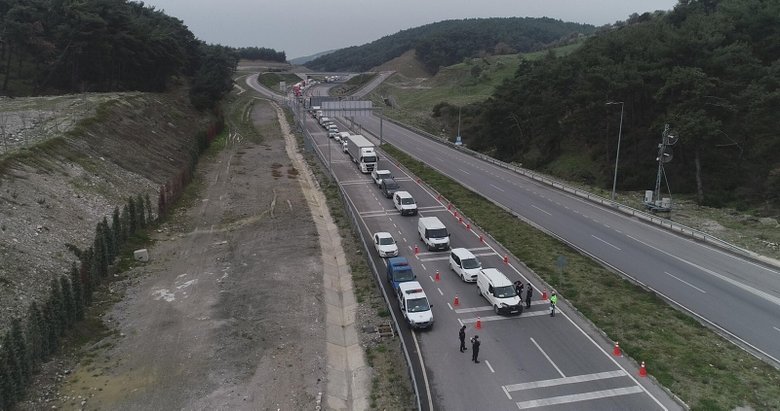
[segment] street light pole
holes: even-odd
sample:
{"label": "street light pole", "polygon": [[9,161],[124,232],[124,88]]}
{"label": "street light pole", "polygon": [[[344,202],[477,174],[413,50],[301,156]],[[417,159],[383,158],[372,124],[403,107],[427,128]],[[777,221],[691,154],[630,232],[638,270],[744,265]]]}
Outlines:
{"label": "street light pole", "polygon": [[619,133],[617,147],[615,164],[613,182],[611,197],[611,200],[614,201],[616,193],[616,185],[618,168],[619,158],[620,146],[622,135],[622,127],[624,107],[624,102],[608,102],[607,105],[611,105],[620,104],[621,106],[621,113],[620,120]]}

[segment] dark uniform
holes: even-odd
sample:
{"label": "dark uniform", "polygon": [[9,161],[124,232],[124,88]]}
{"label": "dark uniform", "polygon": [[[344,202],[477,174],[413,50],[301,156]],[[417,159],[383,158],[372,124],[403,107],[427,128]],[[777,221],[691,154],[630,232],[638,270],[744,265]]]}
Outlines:
{"label": "dark uniform", "polygon": [[480,342],[477,335],[476,335],[471,339],[472,345],[472,361],[476,363],[479,363],[478,357],[480,346]]}
{"label": "dark uniform", "polygon": [[460,348],[460,352],[463,352],[468,349],[465,345],[465,336],[466,338],[465,331],[466,327],[464,324],[459,331]]}
{"label": "dark uniform", "polygon": [[529,309],[531,305],[531,301],[533,293],[533,289],[530,283],[529,282],[525,300],[527,310],[528,309]]}

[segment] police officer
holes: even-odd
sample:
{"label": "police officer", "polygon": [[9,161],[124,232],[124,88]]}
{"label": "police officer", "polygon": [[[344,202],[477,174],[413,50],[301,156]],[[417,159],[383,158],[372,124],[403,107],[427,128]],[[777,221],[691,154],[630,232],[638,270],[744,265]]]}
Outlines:
{"label": "police officer", "polygon": [[553,291],[551,296],[550,297],[550,309],[551,311],[550,316],[554,318],[555,314],[556,306],[558,297],[555,291]]}
{"label": "police officer", "polygon": [[465,345],[465,339],[466,335],[465,332],[466,326],[464,325],[460,328],[459,332],[460,348],[460,352],[463,352],[468,349]]}
{"label": "police officer", "polygon": [[533,294],[533,288],[530,283],[528,283],[527,288],[527,292],[525,297],[526,309],[530,309],[532,296]]}
{"label": "police officer", "polygon": [[479,363],[478,356],[481,342],[479,340],[478,335],[476,335],[471,338],[472,348],[472,361],[476,363]]}

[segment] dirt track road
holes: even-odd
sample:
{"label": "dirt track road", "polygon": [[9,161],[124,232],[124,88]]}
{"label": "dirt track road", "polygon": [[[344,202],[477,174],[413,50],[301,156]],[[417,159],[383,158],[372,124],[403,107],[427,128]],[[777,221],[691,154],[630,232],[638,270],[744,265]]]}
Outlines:
{"label": "dirt track road", "polygon": [[255,122],[264,135],[264,143],[233,142],[212,161],[201,162],[200,174],[204,180],[200,203],[185,210],[186,216],[173,218],[182,223],[156,234],[156,244],[149,250],[153,261],[131,273],[132,283],[127,285],[126,296],[107,316],[122,334],[101,344],[107,347],[88,364],[82,363],[60,392],[70,397],[59,406],[66,409],[79,408],[85,397],[84,409],[121,410],[202,409],[315,409],[324,392],[326,374],[324,310],[321,298],[322,283],[321,257],[315,228],[299,184],[289,184],[299,176],[285,152],[275,110],[268,103],[258,102],[253,113]]}

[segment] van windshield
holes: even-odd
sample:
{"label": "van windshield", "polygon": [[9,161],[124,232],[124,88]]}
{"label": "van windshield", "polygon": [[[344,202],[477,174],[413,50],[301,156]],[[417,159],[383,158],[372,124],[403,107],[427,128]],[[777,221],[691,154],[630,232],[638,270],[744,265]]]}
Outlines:
{"label": "van windshield", "polygon": [[443,238],[448,237],[448,233],[446,229],[447,228],[442,228],[438,229],[431,229],[427,230],[427,237],[430,238]]}
{"label": "van windshield", "polygon": [[394,273],[394,278],[396,282],[402,282],[413,281],[415,278],[414,274],[412,270],[406,270],[398,272]]}
{"label": "van windshield", "polygon": [[430,310],[430,307],[427,298],[418,298],[414,299],[409,299],[406,303],[408,312],[422,312]]}
{"label": "van windshield", "polygon": [[468,258],[462,260],[462,267],[465,269],[472,269],[481,268],[481,263],[475,258]]}
{"label": "van windshield", "polygon": [[415,204],[415,202],[413,198],[402,198],[401,200],[401,204],[406,205],[411,205]]}
{"label": "van windshield", "polygon": [[517,296],[514,286],[510,285],[509,286],[495,287],[494,292],[494,296],[495,296],[499,298],[509,298]]}

